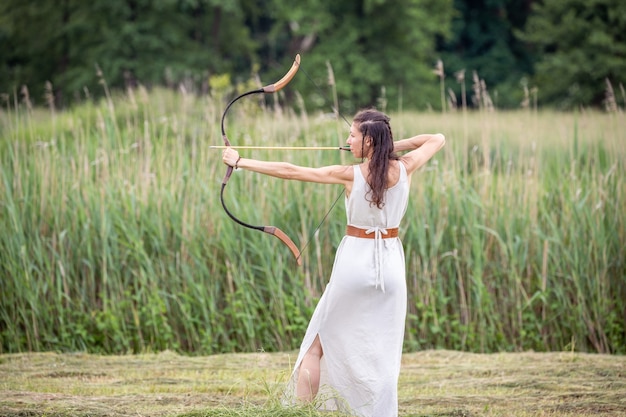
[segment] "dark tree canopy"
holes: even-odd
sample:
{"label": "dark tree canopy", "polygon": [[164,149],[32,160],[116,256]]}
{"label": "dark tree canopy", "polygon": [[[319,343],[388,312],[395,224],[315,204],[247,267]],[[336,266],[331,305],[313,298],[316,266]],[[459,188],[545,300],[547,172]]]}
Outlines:
{"label": "dark tree canopy", "polygon": [[626,84],[626,2],[619,0],[546,0],[535,3],[524,33],[521,37],[536,48],[538,59],[535,69],[537,84],[541,86],[540,93],[541,98],[562,108],[569,108],[582,105],[602,105],[604,98],[604,91],[603,87],[608,79],[615,87]]}
{"label": "dark tree canopy", "polygon": [[444,64],[446,87],[459,94],[460,86],[454,79],[455,72],[464,69],[468,75],[475,71],[496,97],[498,107],[517,107],[522,99],[524,85],[537,86],[542,104],[563,107],[602,104],[607,78],[618,88],[624,81],[626,61],[626,3],[619,0],[415,0],[362,0],[358,1],[308,0],[298,2],[263,0],[40,0],[35,3],[18,0],[5,0],[0,3],[0,93],[14,95],[26,84],[35,104],[43,104],[46,81],[52,84],[57,105],[66,105],[103,93],[98,70],[111,88],[160,85],[174,87],[184,82],[186,87],[202,93],[210,91],[210,77],[227,74],[232,83],[248,81],[256,75],[269,82],[284,72],[297,52],[304,58],[302,67],[320,89],[303,74],[295,78],[294,87],[303,95],[308,109],[328,107],[331,94],[328,84],[328,63],[333,69],[342,110],[348,112],[367,105],[424,109],[441,107],[439,84],[433,69],[440,58]]}

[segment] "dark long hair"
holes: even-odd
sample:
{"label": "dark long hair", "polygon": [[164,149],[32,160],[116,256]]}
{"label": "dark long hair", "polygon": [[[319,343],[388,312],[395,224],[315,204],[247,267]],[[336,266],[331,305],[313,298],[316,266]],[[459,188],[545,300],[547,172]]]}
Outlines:
{"label": "dark long hair", "polygon": [[370,204],[382,209],[384,202],[385,192],[387,188],[388,172],[390,164],[390,160],[397,160],[400,158],[393,152],[394,142],[389,117],[383,113],[373,109],[367,109],[359,112],[354,116],[353,120],[356,124],[363,137],[364,142],[368,136],[370,138],[373,151],[369,164],[369,172],[367,180],[371,190],[366,197]]}

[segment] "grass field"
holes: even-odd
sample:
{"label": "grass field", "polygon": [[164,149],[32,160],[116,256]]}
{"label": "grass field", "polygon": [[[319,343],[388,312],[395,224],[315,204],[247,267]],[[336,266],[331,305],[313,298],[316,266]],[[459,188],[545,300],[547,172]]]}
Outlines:
{"label": "grass field", "polygon": [[[286,409],[279,405],[280,392],[296,353],[269,353],[225,354],[200,357],[181,356],[171,351],[157,354],[113,356],[43,353],[1,355],[0,360],[0,417],[31,416],[113,416],[180,416],[253,417],[260,416],[299,417],[330,416],[310,409]],[[429,351],[404,354],[399,387],[400,417],[439,416],[461,417],[480,416],[522,417],[539,416],[580,417],[602,416],[613,417],[626,416],[626,357],[571,352],[474,354],[452,351]]]}

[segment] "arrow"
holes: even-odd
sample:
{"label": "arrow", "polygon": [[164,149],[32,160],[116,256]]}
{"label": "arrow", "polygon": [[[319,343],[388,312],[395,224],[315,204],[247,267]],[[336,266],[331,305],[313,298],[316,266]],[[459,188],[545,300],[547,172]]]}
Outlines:
{"label": "arrow", "polygon": [[[251,149],[274,150],[337,150],[350,151],[350,147],[346,146],[316,146],[311,147],[303,146],[239,146],[235,145],[230,147],[234,149]],[[212,145],[208,147],[211,149],[224,149],[230,146],[220,145]]]}

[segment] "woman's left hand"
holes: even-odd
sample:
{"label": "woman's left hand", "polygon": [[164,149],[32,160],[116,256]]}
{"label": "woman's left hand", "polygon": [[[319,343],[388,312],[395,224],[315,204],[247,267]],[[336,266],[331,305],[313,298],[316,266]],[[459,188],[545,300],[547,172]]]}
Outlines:
{"label": "woman's left hand", "polygon": [[239,154],[235,149],[228,147],[223,152],[223,160],[224,164],[229,165],[227,166],[235,167],[239,159]]}

